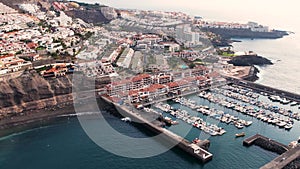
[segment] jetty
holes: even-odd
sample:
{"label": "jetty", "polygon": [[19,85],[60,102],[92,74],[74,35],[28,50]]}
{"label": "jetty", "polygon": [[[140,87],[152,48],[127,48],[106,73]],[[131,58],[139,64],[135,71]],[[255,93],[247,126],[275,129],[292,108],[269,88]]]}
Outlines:
{"label": "jetty", "polygon": [[260,168],[261,169],[275,169],[273,168],[279,169],[286,168],[284,169],[295,168],[300,168],[300,145],[298,145],[294,148],[293,148],[279,156],[270,162]]}
{"label": "jetty", "polygon": [[255,135],[245,139],[243,142],[243,145],[246,146],[256,145],[262,147],[264,149],[274,152],[278,154],[282,154],[286,152],[290,149],[288,146],[271,139],[262,135],[258,134]]}
{"label": "jetty", "polygon": [[261,92],[267,93],[270,95],[276,95],[281,97],[286,98],[293,101],[300,102],[300,95],[295,93],[290,92],[278,89],[268,86],[267,86],[260,84],[248,81],[242,80],[235,78],[226,76],[225,78],[230,82],[237,85],[252,89],[256,91]]}
{"label": "jetty", "polygon": [[162,134],[165,142],[166,141],[172,143],[178,143],[177,147],[199,160],[203,163],[210,161],[213,157],[213,154],[207,151],[206,148],[208,148],[210,142],[207,140],[200,141],[198,144],[193,143],[170,131],[166,129],[154,124],[154,122],[151,122],[142,117],[140,113],[134,109],[132,107],[122,104],[115,103],[103,96],[104,97],[100,97],[111,106],[118,110],[118,112],[121,111],[120,114],[124,116],[128,117],[132,119],[132,121],[139,123],[145,127],[147,129],[152,132],[156,134]]}

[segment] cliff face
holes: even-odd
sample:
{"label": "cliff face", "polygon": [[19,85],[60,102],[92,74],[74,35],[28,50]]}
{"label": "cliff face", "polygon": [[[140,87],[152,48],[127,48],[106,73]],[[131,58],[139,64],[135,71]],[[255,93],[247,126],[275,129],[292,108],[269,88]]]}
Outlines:
{"label": "cliff face", "polygon": [[111,20],[107,19],[101,11],[102,10],[79,10],[75,9],[77,10],[66,11],[64,12],[68,15],[74,18],[79,18],[83,20],[84,22],[96,24],[102,23],[106,23],[110,21]]}
{"label": "cliff face", "polygon": [[0,113],[4,114],[24,111],[29,110],[39,109],[55,105],[63,102],[72,101],[72,95],[71,97],[72,87],[72,81],[71,76],[66,76],[58,78],[51,78],[45,79],[36,73],[34,74],[25,73],[17,78],[6,80],[0,82]]}

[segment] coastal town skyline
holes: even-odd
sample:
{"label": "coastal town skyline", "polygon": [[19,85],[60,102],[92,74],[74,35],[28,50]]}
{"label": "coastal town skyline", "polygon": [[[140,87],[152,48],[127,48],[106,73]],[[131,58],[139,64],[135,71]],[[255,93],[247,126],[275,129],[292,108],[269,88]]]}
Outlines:
{"label": "coastal town skyline", "polygon": [[113,0],[114,1],[108,0],[101,1],[97,0],[81,0],[79,1],[93,3],[98,3],[118,8],[125,9],[159,10],[162,11],[179,11],[184,12],[190,15],[199,16],[212,20],[217,21],[238,22],[245,23],[249,21],[254,21],[268,25],[273,28],[286,30],[291,31],[297,31],[300,27],[299,23],[295,22],[294,18],[300,17],[297,7],[300,3],[296,0],[292,0],[287,3],[283,1],[274,1],[270,0],[262,1],[256,0],[252,1],[246,0],[247,1],[231,0],[225,1],[221,0],[209,1],[204,0],[200,1],[193,0],[183,1],[185,0],[169,1],[163,1],[163,2],[156,0],[143,3],[138,3],[138,0],[121,1]]}
{"label": "coastal town skyline", "polygon": [[[208,2],[182,1],[173,2],[165,1],[158,6],[159,2],[154,1],[143,4],[133,1],[129,2],[123,1],[85,1],[90,3],[63,1],[34,0],[14,3],[0,2],[0,91],[0,145],[3,149],[0,153],[0,167],[7,168],[71,168],[169,168],[171,163],[177,168],[258,168],[266,169],[277,168],[299,168],[300,146],[300,94],[298,66],[300,62],[298,53],[299,45],[298,24],[287,20],[295,9],[294,1],[290,4],[285,4],[289,11],[281,10],[282,15],[276,11],[285,7],[281,2],[276,2],[273,9],[263,11],[270,1],[259,3],[255,1],[238,2],[237,0]],[[285,19],[285,24],[278,24]],[[251,13],[245,13],[251,8]]]}

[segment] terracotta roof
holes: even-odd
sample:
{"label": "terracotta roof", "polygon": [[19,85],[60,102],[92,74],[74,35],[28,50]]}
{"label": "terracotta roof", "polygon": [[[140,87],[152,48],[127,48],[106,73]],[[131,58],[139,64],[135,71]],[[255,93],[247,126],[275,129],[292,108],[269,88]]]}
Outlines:
{"label": "terracotta roof", "polygon": [[180,85],[176,82],[169,82],[171,83],[167,83],[166,85],[171,88],[176,87],[178,87]]}
{"label": "terracotta roof", "polygon": [[124,85],[132,82],[130,81],[132,80],[127,79],[123,79],[118,81],[114,81],[110,84],[115,85]]}
{"label": "terracotta roof", "polygon": [[137,95],[139,91],[137,90],[130,90],[129,92],[129,96]]}
{"label": "terracotta roof", "polygon": [[133,82],[142,80],[146,78],[148,78],[152,77],[148,74],[142,74],[138,75],[132,78],[132,80]]}
{"label": "terracotta roof", "polygon": [[31,42],[27,44],[27,47],[31,49],[36,48],[38,45],[35,43]]}
{"label": "terracotta roof", "polygon": [[14,56],[14,54],[6,54],[8,55],[4,55],[0,56],[0,59]]}
{"label": "terracotta roof", "polygon": [[181,81],[176,81],[176,82],[179,86],[188,84],[189,82],[185,80],[179,80]]}
{"label": "terracotta roof", "polygon": [[196,78],[198,79],[196,80],[203,81],[207,80],[207,78],[203,76],[197,76]]}
{"label": "terracotta roof", "polygon": [[114,103],[121,101],[121,99],[116,97],[108,97],[111,101],[116,102]]}
{"label": "terracotta roof", "polygon": [[220,74],[217,72],[212,72],[206,75],[206,76],[210,78],[213,78],[220,77]]}
{"label": "terracotta roof", "polygon": [[59,71],[55,68],[52,68],[46,71],[44,72],[47,73],[55,72]]}
{"label": "terracotta roof", "polygon": [[150,86],[149,87],[144,89],[145,90],[151,92],[155,92],[156,90],[166,88],[166,86],[161,84],[154,84]]}

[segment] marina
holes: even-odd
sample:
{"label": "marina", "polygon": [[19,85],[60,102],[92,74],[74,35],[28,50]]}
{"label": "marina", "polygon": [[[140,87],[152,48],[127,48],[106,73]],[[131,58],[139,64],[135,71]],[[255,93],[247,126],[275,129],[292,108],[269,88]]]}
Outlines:
{"label": "marina", "polygon": [[[289,117],[293,118],[297,120],[300,120],[300,116],[298,112],[294,112],[271,104],[261,101],[258,100],[259,95],[251,90],[252,89],[247,89],[243,87],[235,85],[231,85],[233,86],[226,86],[222,87],[223,91],[218,90],[214,90],[218,93],[231,98],[236,99],[243,102],[252,104],[253,105],[263,109],[272,111],[283,115]],[[295,101],[287,100],[286,98],[282,98],[278,96],[268,96],[268,94],[264,93],[262,93],[263,95],[268,97],[272,102],[276,102],[277,101],[284,105],[286,105],[290,103],[290,106],[295,106],[299,104],[299,103]],[[274,97],[276,98],[276,100],[272,99],[270,99]]]}
{"label": "marina", "polygon": [[[204,91],[199,94],[199,97],[202,97],[209,100],[211,102],[219,104],[222,106],[229,108],[249,116],[254,117],[264,122],[272,124],[277,126],[281,128],[284,128],[288,130],[292,128],[294,121],[290,118],[283,118],[285,117],[279,115],[274,112],[269,112],[259,109],[253,105],[248,105],[240,103],[237,101],[231,100],[231,101],[226,98],[219,97],[215,94],[211,92],[208,92]],[[297,117],[298,119],[299,115],[297,112]]]}
{"label": "marina", "polygon": [[[180,110],[180,109],[175,111],[173,110],[169,110],[171,115],[176,118],[179,119],[180,119],[190,125],[193,125],[194,127],[199,129],[212,136],[221,135],[225,134],[227,132],[222,128],[221,128],[214,124],[209,124],[205,122],[202,118],[194,116],[192,116],[185,110]],[[158,108],[161,106],[157,105]]]}
{"label": "marina", "polygon": [[[145,127],[151,131],[157,134],[161,134],[164,135],[164,140],[171,143],[174,142],[178,142],[177,147],[178,147],[192,156],[204,163],[209,161],[212,160],[213,156],[211,153],[199,146],[199,145],[204,143],[209,145],[209,141],[208,140],[204,140],[196,144],[187,140],[176,134],[170,131],[160,127],[151,122],[150,122],[143,117],[137,112],[136,113],[133,109],[131,110],[130,111],[126,105],[119,105],[112,102],[108,99],[104,97],[102,97],[103,100],[109,104],[117,109],[117,110],[123,112],[120,114],[129,116],[125,118],[129,118],[135,121],[140,123]],[[146,107],[146,111],[149,113],[150,112],[154,114],[159,114],[158,112],[152,109],[147,109]],[[203,146],[206,147],[208,146]]]}
{"label": "marina", "polygon": [[[164,119],[167,115],[173,121],[177,121],[178,125],[165,126],[159,130],[165,130],[169,135],[170,140],[181,138],[186,140],[178,146],[181,155],[182,154],[181,150],[195,157],[192,159],[184,154],[178,158],[172,155],[173,151],[178,151],[177,148],[165,154],[171,157],[179,161],[177,165],[181,167],[188,166],[188,168],[195,168],[192,164],[194,164],[198,162],[203,163],[207,162],[205,165],[210,168],[237,168],[251,166],[251,168],[258,168],[279,157],[278,154],[272,152],[261,148],[257,146],[243,147],[243,137],[236,137],[236,134],[246,133],[245,135],[250,136],[259,133],[269,138],[273,138],[286,145],[300,135],[299,121],[295,120],[294,123],[294,127],[289,130],[283,130],[280,128],[243,113],[231,108],[228,108],[217,103],[213,103],[207,99],[198,96],[198,94],[191,94],[176,98],[188,103],[189,105],[183,105],[175,101],[175,98],[170,99],[158,104],[153,104],[133,112],[141,114],[148,114],[163,115]],[[180,110],[178,109],[184,110],[191,116],[202,118],[206,122],[222,127],[227,132],[220,136],[209,137],[212,136],[195,127],[192,127],[190,133],[183,136],[182,129],[188,128],[193,125],[186,122],[181,119],[177,119],[169,114],[173,111]],[[229,124],[221,122],[206,115],[198,111],[201,107],[206,110],[213,110],[221,112],[246,121],[252,121],[252,125],[239,129],[232,123]],[[118,126],[119,125],[123,128],[131,127],[135,119],[129,115],[139,116],[136,114],[130,113],[131,109],[127,108],[127,113],[124,118],[128,117],[133,122],[129,123],[125,123],[119,118],[114,120],[113,124]],[[202,161],[196,153],[199,153],[205,154],[207,161]],[[267,101],[264,95],[259,93],[258,100],[263,99],[263,101]],[[207,144],[206,140],[210,144],[209,149],[204,149],[201,144]],[[180,160],[181,158],[191,161],[191,163],[186,163],[183,165]],[[124,107],[126,108],[126,103],[120,105],[119,103],[114,103],[114,105]],[[154,130],[151,126],[145,126],[145,129],[152,131]],[[246,153],[248,158],[233,158],[237,156],[243,157]],[[249,159],[254,162],[250,164],[247,163]],[[217,96],[222,98],[226,96],[219,95]],[[194,107],[192,103],[200,107]],[[153,156],[150,161],[155,159]],[[298,107],[294,107],[295,110]],[[199,146],[202,149],[198,149]],[[215,162],[209,162],[211,160]],[[286,107],[286,105],[281,106]]]}
{"label": "marina", "polygon": [[[188,143],[198,145],[206,141],[213,142],[214,138],[235,138],[237,142],[240,137],[244,137],[246,133],[250,135],[260,133],[259,137],[252,141],[259,145],[261,140],[270,142],[270,140],[266,140],[263,135],[267,134],[267,136],[280,132],[288,133],[290,132],[295,133],[297,129],[293,130],[295,124],[299,124],[299,113],[296,106],[298,102],[285,99],[288,103],[271,100],[269,94],[235,84],[224,83],[217,87],[195,90],[178,95],[174,95],[169,97],[164,97],[149,103],[136,105],[139,112],[152,113],[160,117],[157,119],[162,122],[161,127],[180,137],[184,138]],[[183,128],[191,128],[189,134],[185,135],[181,132]],[[194,145],[184,147],[185,151],[190,150]],[[266,133],[265,127],[276,132]],[[250,129],[255,125],[256,130]],[[257,130],[258,125],[262,128]],[[266,151],[273,150],[266,148]],[[207,161],[203,159],[199,161]]]}
{"label": "marina", "polygon": [[[0,140],[0,168],[16,169],[21,168],[35,169],[72,168],[130,169],[135,168],[158,169],[163,168],[186,169],[257,169],[289,169],[300,168],[300,97],[299,60],[300,25],[295,20],[299,15],[297,3],[280,1],[272,3],[258,1],[244,2],[210,1],[197,3],[190,1],[176,1],[171,3],[163,1],[105,1],[98,2],[87,0],[79,1],[13,1],[3,0],[0,6],[1,11],[0,52],[0,72],[2,104],[0,114],[2,136]],[[62,62],[71,62],[73,66],[65,66]],[[24,63],[29,64],[25,71]]]}

